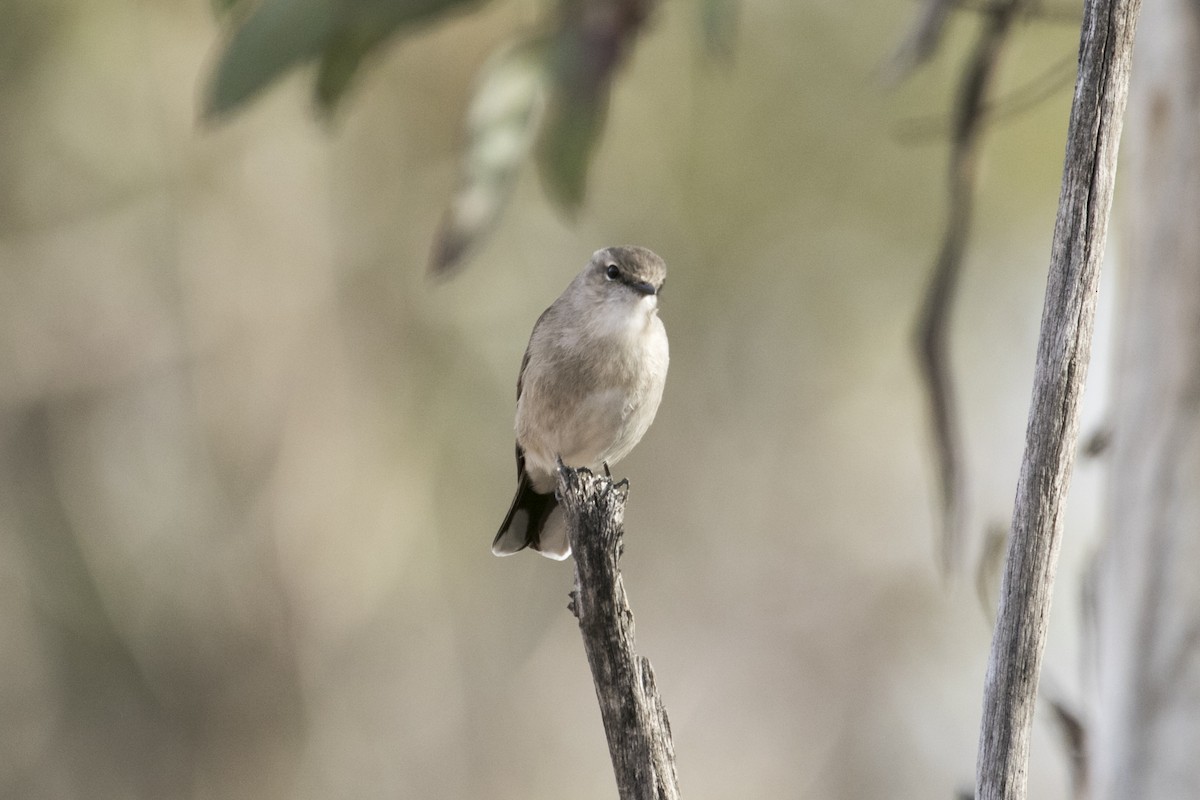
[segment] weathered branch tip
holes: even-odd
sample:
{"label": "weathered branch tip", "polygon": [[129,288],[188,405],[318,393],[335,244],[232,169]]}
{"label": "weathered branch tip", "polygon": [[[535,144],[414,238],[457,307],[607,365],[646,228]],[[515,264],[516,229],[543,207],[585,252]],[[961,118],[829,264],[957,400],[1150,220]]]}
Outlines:
{"label": "weathered branch tip", "polygon": [[618,565],[623,548],[623,515],[628,492],[628,481],[614,482],[610,476],[595,474],[586,468],[569,468],[558,461],[557,495],[566,522],[575,565],[574,587],[568,607],[578,621],[594,683],[621,800],[678,800],[679,796],[669,722],[648,660],[636,654],[633,618]]}

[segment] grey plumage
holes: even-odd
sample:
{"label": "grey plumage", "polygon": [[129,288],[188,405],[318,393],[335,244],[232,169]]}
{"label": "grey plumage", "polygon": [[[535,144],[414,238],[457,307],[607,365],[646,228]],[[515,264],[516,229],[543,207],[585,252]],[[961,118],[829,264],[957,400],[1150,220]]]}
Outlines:
{"label": "grey plumage", "polygon": [[518,385],[516,424],[518,489],[509,511],[492,545],[495,555],[509,555],[529,546],[549,557],[563,560],[571,554],[565,528],[554,497],[556,459],[570,466],[597,469],[617,463],[637,444],[653,421],[662,395],[669,359],[666,331],[657,315],[657,298],[666,276],[664,260],[646,248],[629,246],[601,249],[536,323],[522,362]]}

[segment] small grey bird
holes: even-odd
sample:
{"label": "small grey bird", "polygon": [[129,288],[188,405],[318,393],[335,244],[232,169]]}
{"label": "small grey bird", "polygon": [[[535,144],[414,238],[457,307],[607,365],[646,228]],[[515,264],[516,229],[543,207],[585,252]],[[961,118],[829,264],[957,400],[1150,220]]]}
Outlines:
{"label": "small grey bird", "polygon": [[651,425],[660,402],[669,365],[668,342],[664,326],[658,316],[658,296],[666,277],[665,262],[648,248],[626,246],[601,249],[536,322],[523,359],[517,385],[516,450],[518,481],[517,493],[492,545],[493,554],[507,556],[529,547],[552,559],[563,560],[571,554],[565,523],[555,497],[557,459],[570,467],[607,468],[628,454]]}

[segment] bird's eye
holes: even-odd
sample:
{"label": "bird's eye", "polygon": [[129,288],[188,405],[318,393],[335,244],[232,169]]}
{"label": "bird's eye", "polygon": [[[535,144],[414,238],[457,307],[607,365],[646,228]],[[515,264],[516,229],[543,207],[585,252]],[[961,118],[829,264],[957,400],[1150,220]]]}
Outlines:
{"label": "bird's eye", "polygon": [[615,264],[611,264],[607,266],[605,274],[608,280],[616,280],[620,275],[620,270]]}

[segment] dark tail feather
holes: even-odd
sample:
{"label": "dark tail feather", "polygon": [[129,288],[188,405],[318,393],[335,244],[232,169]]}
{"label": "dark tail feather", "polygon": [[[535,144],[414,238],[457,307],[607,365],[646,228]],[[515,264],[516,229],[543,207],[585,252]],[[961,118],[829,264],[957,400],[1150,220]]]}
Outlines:
{"label": "dark tail feather", "polygon": [[512,555],[528,546],[540,551],[540,538],[543,527],[557,503],[554,493],[540,494],[534,491],[528,477],[522,474],[513,502],[493,542],[492,553],[498,556]]}

